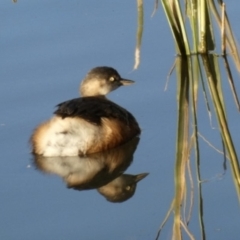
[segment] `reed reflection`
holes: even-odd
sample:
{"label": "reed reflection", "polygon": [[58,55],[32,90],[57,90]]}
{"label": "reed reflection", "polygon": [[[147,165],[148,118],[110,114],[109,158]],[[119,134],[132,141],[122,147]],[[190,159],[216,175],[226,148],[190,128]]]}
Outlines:
{"label": "reed reflection", "polygon": [[139,142],[139,138],[137,137],[127,143],[114,149],[81,157],[80,156],[64,157],[45,157],[37,155],[34,155],[34,161],[37,169],[50,174],[56,174],[63,178],[68,188],[72,188],[76,190],[82,190],[95,189],[109,201],[114,202],[122,202],[127,200],[133,196],[136,189],[137,183],[148,175],[148,173],[143,173],[135,175],[127,174],[123,174],[133,161],[133,156]]}

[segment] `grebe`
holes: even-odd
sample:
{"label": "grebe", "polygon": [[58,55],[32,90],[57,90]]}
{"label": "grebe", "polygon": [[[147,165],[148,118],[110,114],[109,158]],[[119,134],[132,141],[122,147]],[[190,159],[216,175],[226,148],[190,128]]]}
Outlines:
{"label": "grebe", "polygon": [[31,137],[32,153],[48,157],[59,156],[82,156],[93,153],[104,151],[108,149],[114,148],[127,142],[140,134],[140,129],[138,124],[133,115],[123,108],[106,98],[105,95],[121,86],[129,85],[135,82],[131,80],[123,79],[116,70],[110,67],[96,67],[90,71],[80,85],[80,92],[82,97],[74,99],[58,104],[57,109],[54,113],[55,115],[49,120],[39,125],[34,131]]}

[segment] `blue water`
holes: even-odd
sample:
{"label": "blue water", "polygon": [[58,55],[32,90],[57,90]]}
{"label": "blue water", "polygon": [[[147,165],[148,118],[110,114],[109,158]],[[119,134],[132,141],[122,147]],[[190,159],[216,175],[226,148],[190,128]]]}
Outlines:
{"label": "blue water", "polygon": [[[142,43],[141,64],[138,70],[133,71],[137,20],[135,1],[68,1],[44,0],[38,1],[19,1],[15,5],[10,1],[2,1],[0,19],[1,24],[0,93],[0,148],[1,152],[0,169],[0,239],[9,240],[22,239],[26,240],[55,239],[61,240],[70,239],[154,239],[174,196],[174,167],[176,124],[176,82],[174,73],[169,83],[168,90],[164,91],[166,77],[174,61],[174,45],[168,25],[161,7],[153,18],[150,17],[153,9],[153,3],[145,3],[145,16],[144,35]],[[126,172],[133,174],[147,172],[151,173],[138,184],[135,195],[124,203],[110,203],[95,190],[81,191],[66,188],[65,184],[61,178],[38,171],[33,163],[28,141],[32,131],[36,125],[50,117],[58,103],[78,96],[79,82],[92,67],[103,65],[111,66],[117,69],[123,77],[135,80],[136,84],[110,93],[109,98],[129,110],[137,118],[142,130],[141,139],[133,162]],[[223,176],[217,176],[223,172],[221,156],[201,141],[204,150],[202,154],[202,177],[210,181],[203,184],[204,204],[204,216],[207,239],[237,239],[240,233],[239,224],[239,206],[229,167]],[[216,129],[211,129],[207,117],[202,117],[201,133],[221,149],[221,143]],[[232,123],[235,141],[239,143],[239,117],[232,105],[232,99],[228,90],[227,98],[230,106],[229,116]],[[239,7],[229,0],[228,8],[238,40],[240,36],[237,24]],[[197,211],[195,208],[189,228],[197,239],[200,239]],[[171,239],[172,219],[170,219],[163,231],[162,239]],[[202,116],[207,114],[203,103],[200,107]],[[197,207],[197,199],[194,206]],[[237,81],[238,76],[234,74]]]}

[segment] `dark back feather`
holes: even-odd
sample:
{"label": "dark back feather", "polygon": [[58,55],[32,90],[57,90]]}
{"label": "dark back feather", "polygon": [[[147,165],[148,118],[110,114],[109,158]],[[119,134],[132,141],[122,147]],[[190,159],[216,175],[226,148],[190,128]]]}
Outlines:
{"label": "dark back feather", "polygon": [[127,125],[131,122],[137,123],[133,115],[123,108],[105,98],[101,97],[81,97],[64,102],[57,105],[58,109],[54,113],[59,116],[63,118],[72,117],[79,117],[84,119],[87,121],[97,125],[101,125],[101,118],[112,118],[117,119],[123,122]]}

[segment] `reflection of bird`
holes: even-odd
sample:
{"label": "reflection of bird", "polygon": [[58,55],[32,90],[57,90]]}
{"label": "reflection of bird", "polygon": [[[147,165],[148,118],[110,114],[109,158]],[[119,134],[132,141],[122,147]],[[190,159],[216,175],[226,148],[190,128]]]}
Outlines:
{"label": "reflection of bird", "polygon": [[131,113],[114,103],[106,99],[105,95],[123,85],[131,85],[134,81],[120,78],[121,77],[115,69],[108,67],[96,67],[89,72],[81,84],[80,89],[82,97],[70,100],[59,104],[54,116],[49,120],[39,125],[34,132],[31,139],[33,153],[45,156],[75,156],[88,154],[102,151],[113,148],[130,140],[134,137],[140,134],[140,129],[137,122]]}
{"label": "reflection of bird", "polygon": [[122,202],[127,200],[131,197],[132,197],[135,192],[137,183],[148,175],[148,173],[141,173],[143,174],[134,175],[124,174],[105,185],[99,188],[98,189],[99,193],[101,193],[108,201],[115,202]]}
{"label": "reflection of bird", "polygon": [[113,202],[122,202],[132,197],[135,192],[136,186],[139,181],[148,175],[148,173],[136,174],[138,175],[123,174],[132,162],[133,160],[133,155],[137,147],[139,141],[139,137],[136,137],[126,143],[113,149],[110,149],[106,151],[92,154],[86,156],[50,157],[45,157],[41,155],[34,155],[34,160],[38,169],[48,173],[56,174],[63,178],[66,183],[68,188],[72,188],[76,190],[84,190],[97,188],[100,194],[106,197],[107,200]]}

